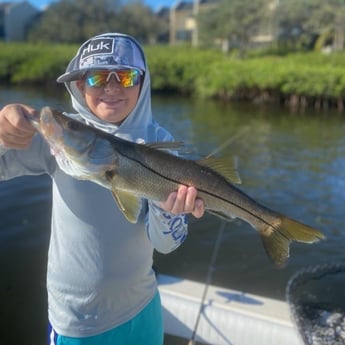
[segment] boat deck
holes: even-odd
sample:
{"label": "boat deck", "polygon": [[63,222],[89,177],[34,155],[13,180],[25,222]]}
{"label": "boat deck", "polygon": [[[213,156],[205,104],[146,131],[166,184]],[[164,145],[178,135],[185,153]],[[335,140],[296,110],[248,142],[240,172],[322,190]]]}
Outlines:
{"label": "boat deck", "polygon": [[[195,340],[201,343],[216,345],[303,345],[291,321],[288,306],[285,302],[238,291],[210,285],[204,302],[204,306],[197,330],[197,336]],[[191,339],[199,311],[205,285],[200,283],[171,276],[159,275],[158,279],[163,308],[165,327],[165,333],[187,339]]]}

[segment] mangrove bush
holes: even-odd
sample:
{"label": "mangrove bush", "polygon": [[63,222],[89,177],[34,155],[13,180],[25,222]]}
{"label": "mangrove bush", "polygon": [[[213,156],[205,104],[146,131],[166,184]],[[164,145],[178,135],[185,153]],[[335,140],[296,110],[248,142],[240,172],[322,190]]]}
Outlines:
{"label": "mangrove bush", "polygon": [[[235,56],[225,55],[218,51],[197,49],[188,47],[148,46],[145,49],[148,60],[153,91],[183,93],[183,94],[232,100],[271,101],[292,104],[290,105],[333,106],[343,110],[345,94],[345,78],[344,53],[336,53],[329,55],[323,55],[319,52],[297,53],[281,56],[268,55],[257,57],[250,57],[239,60]],[[5,83],[45,83],[54,81],[59,74],[63,73],[68,63],[77,50],[77,46],[71,45],[52,45],[18,44],[0,43],[0,82]]]}

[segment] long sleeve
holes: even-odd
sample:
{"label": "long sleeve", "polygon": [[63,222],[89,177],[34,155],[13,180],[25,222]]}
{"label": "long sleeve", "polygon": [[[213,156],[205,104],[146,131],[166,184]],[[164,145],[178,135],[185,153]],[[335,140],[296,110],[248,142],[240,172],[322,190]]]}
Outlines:
{"label": "long sleeve", "polygon": [[165,211],[159,207],[154,202],[150,201],[148,202],[149,208],[146,224],[147,233],[150,240],[154,247],[157,251],[165,254],[169,253],[179,247],[183,243],[187,236],[188,230],[187,218],[185,214],[175,215]]}
{"label": "long sleeve", "polygon": [[51,175],[56,166],[55,159],[51,156],[49,148],[40,135],[35,135],[29,148],[22,150],[8,149],[0,145],[0,180],[7,180],[16,177],[26,175],[40,175],[46,173]]}
{"label": "long sleeve", "polygon": [[0,144],[0,157],[9,150],[10,149],[8,149]]}

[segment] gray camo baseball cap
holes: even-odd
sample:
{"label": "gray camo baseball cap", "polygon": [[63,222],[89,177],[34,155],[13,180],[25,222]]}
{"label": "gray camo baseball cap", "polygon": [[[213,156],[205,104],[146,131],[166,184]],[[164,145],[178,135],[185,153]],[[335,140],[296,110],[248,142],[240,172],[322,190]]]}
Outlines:
{"label": "gray camo baseball cap", "polygon": [[61,83],[73,81],[81,79],[86,72],[90,70],[101,69],[112,70],[120,69],[137,68],[144,72],[145,72],[145,61],[144,54],[139,44],[135,39],[128,35],[112,33],[97,35],[84,43],[79,49],[76,55],[71,61],[68,66],[65,73],[57,78],[57,82]]}

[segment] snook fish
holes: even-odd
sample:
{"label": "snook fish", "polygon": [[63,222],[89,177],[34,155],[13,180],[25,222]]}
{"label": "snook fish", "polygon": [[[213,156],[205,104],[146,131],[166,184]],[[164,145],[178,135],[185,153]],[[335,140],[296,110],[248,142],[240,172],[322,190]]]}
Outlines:
{"label": "snook fish", "polygon": [[233,185],[230,180],[236,181],[236,176],[231,168],[226,168],[221,165],[219,159],[213,157],[196,161],[175,156],[165,151],[175,145],[173,143],[139,144],[124,140],[70,118],[48,107],[44,107],[40,112],[39,117],[30,121],[44,137],[53,151],[67,159],[77,173],[74,177],[89,180],[99,184],[111,190],[119,207],[128,221],[135,222],[140,211],[140,199],[144,198],[159,201],[164,201],[172,191],[176,191],[179,185],[195,186],[198,192],[198,197],[204,201],[206,211],[228,220],[238,217],[248,223],[259,232],[265,249],[270,258],[279,266],[283,265],[289,254],[289,245],[291,241],[311,243],[324,238],[322,233],[308,226],[281,215],[261,205]]}

